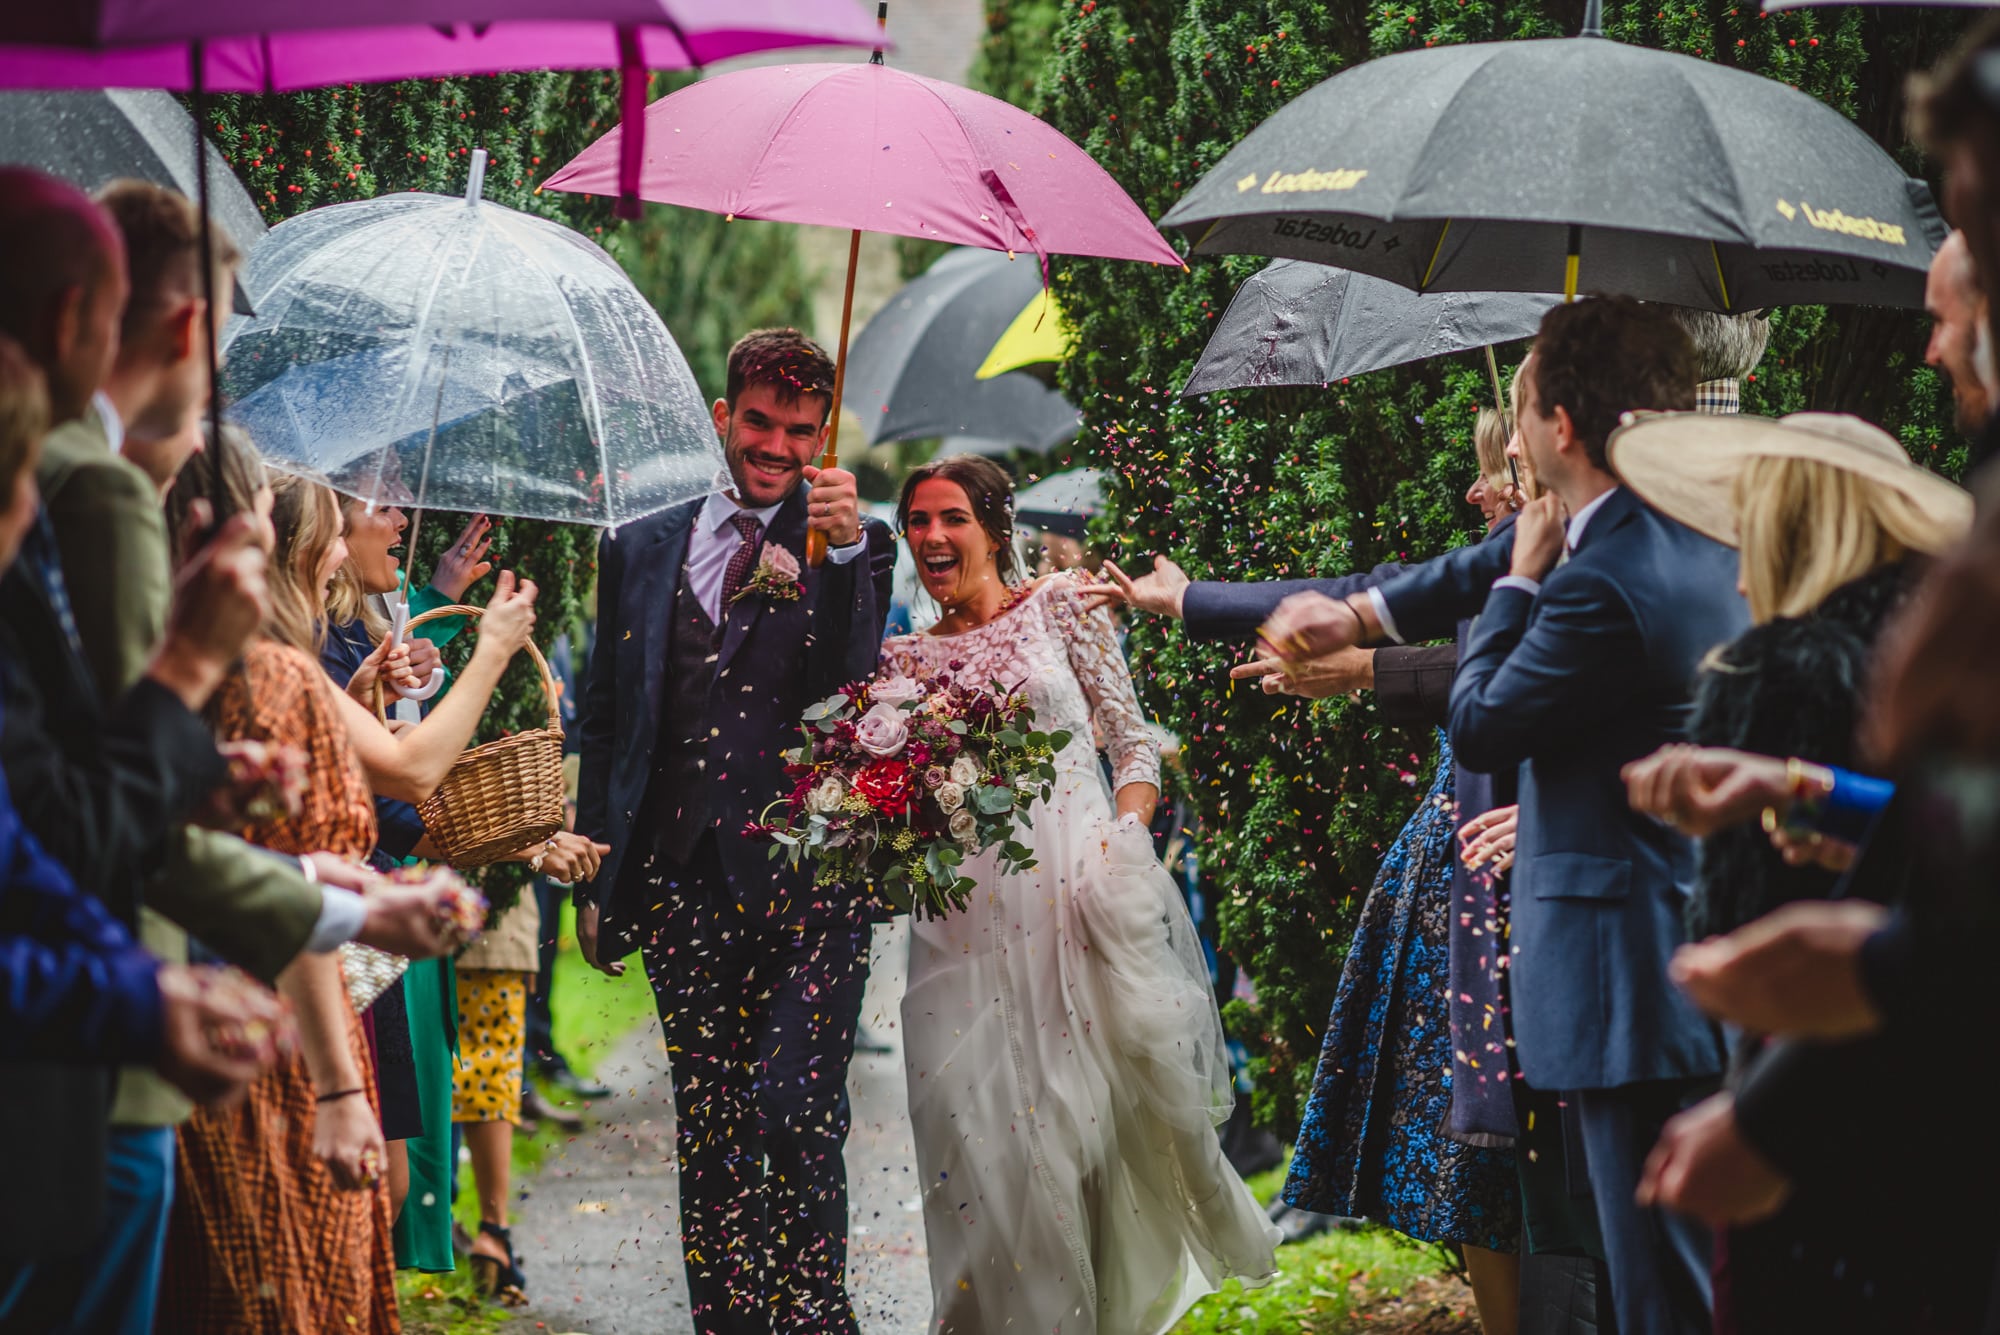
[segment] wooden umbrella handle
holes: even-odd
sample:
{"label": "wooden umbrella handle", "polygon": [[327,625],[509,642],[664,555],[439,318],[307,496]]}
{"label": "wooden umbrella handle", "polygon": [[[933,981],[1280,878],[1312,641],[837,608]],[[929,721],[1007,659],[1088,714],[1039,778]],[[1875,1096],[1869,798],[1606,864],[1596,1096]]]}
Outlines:
{"label": "wooden umbrella handle", "polygon": [[[851,235],[839,336],[833,397],[828,422],[827,446],[819,466],[824,470],[839,466],[837,444],[847,365],[849,336],[861,231],[855,228]],[[828,541],[824,530],[810,528],[807,535],[807,560],[809,565],[816,568],[824,564],[828,549]]]}

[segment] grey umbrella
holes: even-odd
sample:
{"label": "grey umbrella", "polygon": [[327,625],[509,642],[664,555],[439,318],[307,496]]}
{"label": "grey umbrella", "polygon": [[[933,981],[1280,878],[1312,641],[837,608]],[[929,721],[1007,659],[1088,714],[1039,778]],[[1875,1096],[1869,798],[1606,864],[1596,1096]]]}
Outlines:
{"label": "grey umbrella", "polygon": [[1417,295],[1388,281],[1304,261],[1278,260],[1251,277],[1238,290],[1210,338],[1182,394],[1186,397],[1225,389],[1267,386],[1316,385],[1422,359],[1534,336],[1544,313],[1562,300],[1553,294],[1444,292]]}
{"label": "grey umbrella", "polygon": [[[133,177],[173,188],[192,198],[198,193],[193,145],[196,138],[192,119],[172,95],[156,89],[108,89],[87,91],[0,91],[0,160],[33,167],[92,191],[118,177]],[[211,175],[210,210],[232,239],[246,251],[267,229],[259,209],[213,145],[203,140]],[[240,286],[236,295],[239,314],[247,311]]]}
{"label": "grey umbrella", "polygon": [[1102,471],[1094,468],[1079,468],[1047,477],[1019,492],[1015,499],[1016,517],[1022,522],[1044,529],[1080,538],[1085,535],[1088,519],[1102,511]]}
{"label": "grey umbrella", "polygon": [[1041,270],[1031,259],[1012,261],[1002,253],[964,246],[942,256],[926,273],[899,290],[856,336],[850,352],[844,398],[863,426],[867,443],[944,436],[970,436],[1042,450],[1076,435],[1080,420],[1077,410],[1033,375],[1013,370],[983,381],[975,376],[993,346],[1040,288]]}
{"label": "grey umbrella", "polygon": [[1592,1],[1581,38],[1448,45],[1390,55],[1339,73],[1289,103],[1237,144],[1161,221],[1195,235],[1197,253],[1247,253],[1312,260],[1372,274],[1420,291],[1605,291],[1725,312],[1807,302],[1920,306],[1926,266],[1945,232],[1927,187],[1911,178],[1860,128],[1823,102],[1773,80],[1704,61],[1595,36],[1597,3]]}

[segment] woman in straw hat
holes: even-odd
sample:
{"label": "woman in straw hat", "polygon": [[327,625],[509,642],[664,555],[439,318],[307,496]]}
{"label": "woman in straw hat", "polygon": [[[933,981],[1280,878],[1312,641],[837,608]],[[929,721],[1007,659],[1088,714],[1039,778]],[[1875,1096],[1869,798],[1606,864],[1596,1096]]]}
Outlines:
{"label": "woman in straw hat", "polygon": [[[1853,416],[1805,412],[1780,419],[1678,415],[1645,418],[1612,436],[1609,459],[1622,480],[1656,509],[1740,551],[1739,588],[1750,605],[1754,626],[1708,656],[1697,681],[1689,735],[1692,742],[1845,767],[1858,761],[1856,734],[1877,637],[1914,582],[1915,568],[1959,541],[1970,527],[1973,502],[1964,490],[1915,466],[1890,434]],[[1908,1232],[1913,1221],[1886,1202],[1834,1199],[1812,1192],[1762,1224],[1731,1230],[1720,1244],[1716,1291],[1716,1331],[1869,1329],[1912,1291],[1921,1256],[1902,1257],[1881,1231]],[[1698,841],[1696,887],[1688,909],[1693,939],[1730,931],[1792,900],[1829,898],[1835,876],[1817,865],[1790,865],[1755,824],[1720,830]],[[1738,1047],[1739,1064],[1755,1061],[1763,1040],[1746,1034]]]}

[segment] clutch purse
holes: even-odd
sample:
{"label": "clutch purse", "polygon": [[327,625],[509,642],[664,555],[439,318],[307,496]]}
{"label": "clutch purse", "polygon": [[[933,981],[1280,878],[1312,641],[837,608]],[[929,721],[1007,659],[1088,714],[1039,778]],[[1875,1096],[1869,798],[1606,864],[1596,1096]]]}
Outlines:
{"label": "clutch purse", "polygon": [[343,975],[350,1000],[357,1014],[364,1013],[407,970],[410,960],[351,941],[340,946]]}

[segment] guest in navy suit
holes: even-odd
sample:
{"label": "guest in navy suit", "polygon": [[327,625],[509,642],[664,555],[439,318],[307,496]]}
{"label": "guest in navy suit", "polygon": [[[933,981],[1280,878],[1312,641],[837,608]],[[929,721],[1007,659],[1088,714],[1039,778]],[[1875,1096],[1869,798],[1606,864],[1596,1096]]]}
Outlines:
{"label": "guest in navy suit", "polygon": [[[835,368],[822,350],[794,329],[750,333],[730,352],[726,393],[712,408],[729,467],[728,487],[606,535],[600,547],[599,621],[581,708],[578,831],[611,847],[593,884],[579,892],[578,936],[587,959],[614,974],[629,950],[640,948],[664,1026],[676,1098],[683,1237],[693,1321],[701,1333],[856,1332],[845,1284],[847,1209],[842,1147],[850,1120],[844,1083],[868,965],[871,908],[843,889],[823,889],[741,833],[791,788],[781,754],[796,743],[803,708],[874,671],[890,594],[895,549],[886,525],[859,519],[853,475],[811,466],[823,448]],[[809,529],[825,534],[831,550],[819,568],[805,559]]]}
{"label": "guest in navy suit", "polygon": [[[1694,408],[1692,347],[1667,312],[1622,299],[1593,299],[1550,312],[1524,375],[1519,421],[1525,447],[1549,496],[1526,507],[1516,525],[1508,573],[1495,583],[1463,657],[1452,693],[1450,735],[1464,765],[1491,771],[1520,765],[1521,810],[1513,895],[1513,1020],[1521,1069],[1536,1088],[1575,1090],[1581,1136],[1608,1256],[1619,1327],[1628,1333],[1708,1330],[1710,1240],[1694,1222],[1633,1204],[1642,1161],[1667,1117],[1711,1087],[1723,1063],[1717,1032],[1667,980],[1666,960],[1683,938],[1682,913],[1692,882],[1692,848],[1684,836],[1629,811],[1619,768],[1684,733],[1694,668],[1708,651],[1749,624],[1728,550],[1643,506],[1607,469],[1605,442],[1625,410]],[[1296,604],[1281,608],[1268,629],[1280,649],[1309,654],[1341,645],[1361,617],[1354,607]]]}

